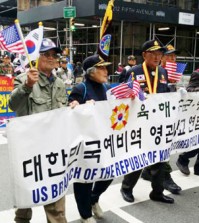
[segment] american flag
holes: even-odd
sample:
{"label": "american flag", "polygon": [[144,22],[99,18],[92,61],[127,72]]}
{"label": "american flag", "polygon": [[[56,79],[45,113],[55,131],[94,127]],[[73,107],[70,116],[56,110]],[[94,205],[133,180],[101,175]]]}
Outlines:
{"label": "american flag", "polygon": [[140,85],[138,81],[129,81],[131,82],[123,83],[115,87],[110,90],[112,95],[114,95],[116,99],[130,98],[132,97],[139,96],[140,89]]}
{"label": "american flag", "polygon": [[16,25],[12,25],[12,26],[6,28],[1,31],[0,32],[0,49],[3,50],[14,53],[21,53],[21,54],[25,53],[25,52],[22,41],[18,32]]}
{"label": "american flag", "polygon": [[166,64],[165,69],[166,69],[168,73],[168,77],[169,81],[172,81],[179,82],[183,73],[185,69],[187,64],[185,63],[180,63],[166,62]]}

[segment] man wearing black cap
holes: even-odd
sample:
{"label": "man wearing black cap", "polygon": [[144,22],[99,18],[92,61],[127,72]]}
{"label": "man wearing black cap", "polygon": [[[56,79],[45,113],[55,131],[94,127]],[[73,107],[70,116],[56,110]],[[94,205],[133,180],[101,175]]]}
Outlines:
{"label": "man wearing black cap", "polygon": [[130,55],[129,57],[128,55],[128,65],[124,67],[124,68],[120,74],[119,79],[119,83],[125,82],[127,81],[129,77],[128,72],[129,69],[136,65],[136,57],[134,55]]}
{"label": "man wearing black cap", "polygon": [[[33,67],[28,70],[27,73],[23,73],[17,76],[14,81],[14,89],[11,94],[9,102],[9,106],[12,110],[16,112],[17,116],[29,115],[50,110],[66,106],[66,93],[65,86],[62,80],[52,75],[52,70],[56,67],[56,62],[59,56],[58,54],[61,53],[61,49],[57,47],[53,41],[49,39],[43,39],[42,44],[40,50],[40,54],[38,62],[38,69]],[[53,203],[44,206],[45,211],[47,220],[48,223],[67,223],[65,215],[65,196],[59,200]],[[17,209],[15,213],[16,214],[15,219],[16,223],[29,223],[32,217],[32,211],[30,207],[25,209]]]}
{"label": "man wearing black cap", "polygon": [[[164,188],[174,194],[179,194],[182,189],[175,183],[171,176],[172,169],[168,161],[166,164],[165,174],[165,178],[163,184]],[[161,66],[166,69],[166,63],[169,62],[175,63],[176,61],[176,54],[177,54],[180,52],[174,48],[171,44],[170,44],[165,47],[166,51],[165,51],[163,56],[161,60]],[[142,176],[141,176],[143,179],[151,181],[150,166],[149,168],[145,168],[142,173]],[[169,83],[168,85],[171,92],[177,91],[176,90],[176,85],[172,80],[172,84]],[[168,82],[171,82],[169,79]]]}
{"label": "man wearing black cap", "polygon": [[[142,55],[144,60],[143,64],[140,64],[130,69],[127,73],[130,75],[129,80],[137,80],[140,84],[142,90],[148,94],[160,93],[169,92],[167,71],[159,65],[162,57],[165,50],[160,44],[157,40],[151,40],[144,43],[142,47]],[[152,191],[149,196],[151,200],[158,201],[166,203],[174,203],[174,199],[164,195],[163,192],[164,188],[163,185],[165,170],[165,163],[156,163],[150,167],[152,178]],[[134,198],[132,193],[133,189],[137,182],[142,171],[143,170],[139,170],[129,174],[125,176],[123,182],[122,181],[121,193],[124,199],[128,202],[134,202]]]}
{"label": "man wearing black cap", "polygon": [[176,61],[177,53],[178,55],[179,51],[175,49],[173,45],[170,44],[165,47],[166,49],[166,51],[163,56],[161,60],[161,65],[164,69],[166,65],[166,62],[171,62],[175,63]]}
{"label": "man wearing black cap", "polygon": [[[86,58],[83,62],[83,68],[85,72],[85,81],[75,86],[69,96],[69,100],[71,108],[74,108],[77,104],[91,103],[95,101],[100,101],[107,100],[106,91],[110,88],[106,83],[108,80],[108,72],[106,67],[112,63],[106,62],[97,54]],[[82,223],[96,223],[96,219],[92,217],[92,211],[99,220],[103,216],[103,212],[99,205],[99,200],[100,196],[108,187],[111,184],[112,180],[108,180],[106,181],[97,181],[93,183],[74,183],[74,193],[77,204],[78,209],[80,214]]]}

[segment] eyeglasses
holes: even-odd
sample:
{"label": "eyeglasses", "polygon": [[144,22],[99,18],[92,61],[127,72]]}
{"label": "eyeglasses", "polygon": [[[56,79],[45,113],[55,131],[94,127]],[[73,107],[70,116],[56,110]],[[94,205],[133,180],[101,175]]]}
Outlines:
{"label": "eyeglasses", "polygon": [[47,57],[45,58],[50,58],[51,57],[55,59],[58,59],[59,57],[59,55],[57,54],[52,54],[48,52],[43,52],[45,53],[40,53],[40,55]]}

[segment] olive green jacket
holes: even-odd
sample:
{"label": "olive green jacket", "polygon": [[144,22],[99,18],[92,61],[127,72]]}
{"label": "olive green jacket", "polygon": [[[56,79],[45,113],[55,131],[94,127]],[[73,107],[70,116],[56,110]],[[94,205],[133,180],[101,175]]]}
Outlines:
{"label": "olive green jacket", "polygon": [[59,78],[53,77],[51,81],[50,82],[48,78],[44,74],[40,73],[39,80],[34,84],[33,88],[30,88],[25,85],[25,82],[27,78],[27,75],[28,74],[24,73],[17,76],[14,81],[14,89],[12,92],[10,96],[9,102],[9,106],[12,110],[16,112],[17,116],[22,116],[51,110],[65,106],[66,106],[67,102],[66,91],[65,85],[61,79]]}

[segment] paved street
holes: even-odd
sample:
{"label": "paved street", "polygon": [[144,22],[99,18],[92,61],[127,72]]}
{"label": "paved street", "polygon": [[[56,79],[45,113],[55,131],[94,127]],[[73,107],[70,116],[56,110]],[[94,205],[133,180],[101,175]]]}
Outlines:
{"label": "paved street", "polygon": [[[98,222],[103,223],[151,223],[199,223],[199,177],[193,174],[193,168],[191,167],[191,175],[187,177],[177,170],[175,162],[177,155],[173,155],[170,162],[174,170],[172,173],[173,179],[181,186],[183,190],[180,195],[171,195],[171,197],[175,198],[175,204],[165,204],[149,200],[149,193],[151,190],[150,183],[141,179],[138,182],[134,190],[135,202],[131,204],[124,201],[121,196],[120,191],[121,182],[122,178],[116,179],[105,193],[101,197],[100,204],[105,212],[103,219]],[[69,223],[79,223],[79,216],[71,187],[66,196],[66,209],[67,219]],[[43,207],[35,207],[33,210],[33,218],[31,223],[46,223]],[[9,210],[7,211],[0,212],[0,223],[14,223],[13,219],[14,215],[14,210]],[[170,194],[166,190],[164,194]],[[190,166],[193,166],[193,159]]]}

